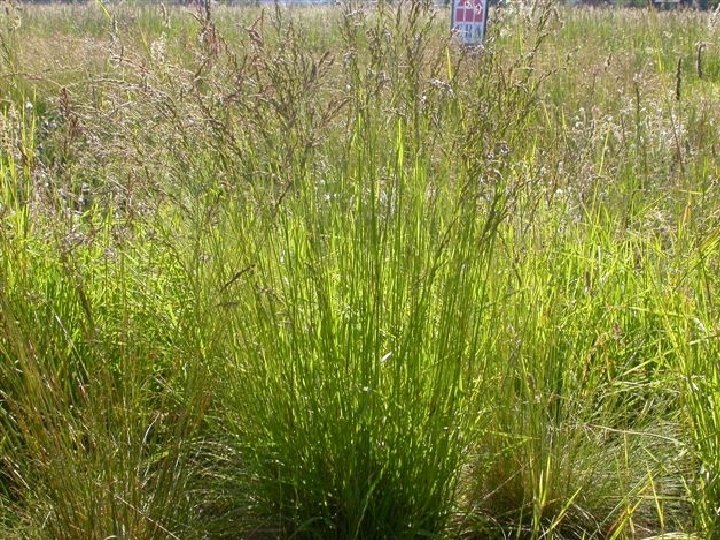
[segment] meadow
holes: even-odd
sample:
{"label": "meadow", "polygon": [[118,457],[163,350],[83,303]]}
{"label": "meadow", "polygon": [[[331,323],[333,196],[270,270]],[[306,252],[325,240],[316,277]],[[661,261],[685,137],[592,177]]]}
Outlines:
{"label": "meadow", "polygon": [[484,49],[463,49],[449,35],[449,13],[418,2],[314,8],[182,8],[160,5],[4,6],[0,18],[0,538],[41,540],[184,539],[718,539],[720,528],[720,13],[562,7],[541,1],[493,9]]}

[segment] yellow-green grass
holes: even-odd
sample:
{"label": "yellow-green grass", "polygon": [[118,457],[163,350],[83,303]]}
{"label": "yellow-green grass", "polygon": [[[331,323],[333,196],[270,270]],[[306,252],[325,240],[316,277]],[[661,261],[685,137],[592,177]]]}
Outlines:
{"label": "yellow-green grass", "polygon": [[720,369],[718,365],[718,208],[719,51],[714,13],[508,5],[492,12],[485,50],[465,50],[450,38],[448,12],[419,4],[381,4],[297,9],[211,7],[211,12],[156,6],[9,7],[0,20],[0,533],[6,538],[615,538],[717,538],[720,534]]}

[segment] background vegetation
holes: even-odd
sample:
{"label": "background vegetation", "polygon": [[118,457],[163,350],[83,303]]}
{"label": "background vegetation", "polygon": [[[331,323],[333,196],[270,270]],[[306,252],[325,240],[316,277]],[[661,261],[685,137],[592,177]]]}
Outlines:
{"label": "background vegetation", "polygon": [[451,40],[447,13],[416,2],[371,7],[350,3],[338,8],[200,10],[118,6],[4,7],[0,24],[0,534],[4,538],[70,539],[241,538],[720,538],[719,196],[720,60],[716,13],[555,8],[552,4],[512,5],[493,11],[486,48],[466,51]]}

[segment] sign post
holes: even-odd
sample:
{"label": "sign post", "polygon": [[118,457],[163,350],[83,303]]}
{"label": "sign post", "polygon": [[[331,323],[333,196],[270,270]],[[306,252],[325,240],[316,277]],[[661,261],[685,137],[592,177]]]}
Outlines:
{"label": "sign post", "polygon": [[451,26],[465,45],[478,45],[482,44],[485,33],[488,10],[488,0],[452,0],[452,7]]}

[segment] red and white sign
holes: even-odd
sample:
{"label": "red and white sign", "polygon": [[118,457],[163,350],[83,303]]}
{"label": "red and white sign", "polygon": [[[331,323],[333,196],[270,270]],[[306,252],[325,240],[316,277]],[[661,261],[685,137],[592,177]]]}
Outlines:
{"label": "red and white sign", "polygon": [[474,45],[481,44],[483,40],[485,31],[487,14],[487,0],[453,0],[452,19],[451,23],[453,29],[458,35],[465,45]]}

